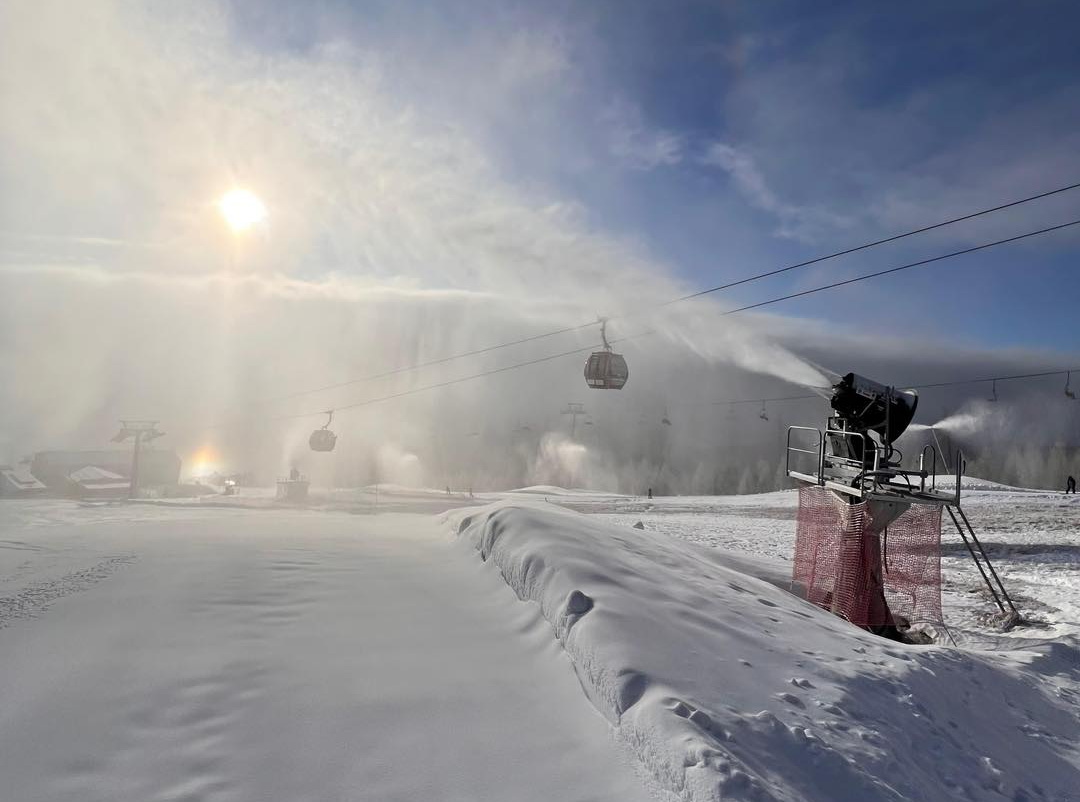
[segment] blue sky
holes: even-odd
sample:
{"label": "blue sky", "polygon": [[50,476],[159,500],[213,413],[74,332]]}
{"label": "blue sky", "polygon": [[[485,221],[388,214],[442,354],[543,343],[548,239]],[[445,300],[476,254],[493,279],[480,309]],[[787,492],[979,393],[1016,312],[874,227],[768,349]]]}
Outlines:
{"label": "blue sky", "polygon": [[[1032,4],[957,2],[945,4],[654,2],[355,2],[323,0],[306,4],[234,2],[230,29],[239,44],[270,55],[308,56],[341,41],[379,65],[380,75],[418,115],[450,124],[480,143],[502,176],[533,193],[575,205],[593,228],[637,242],[692,288],[707,286],[1080,179],[1080,50],[1075,43],[1080,7],[1063,1]],[[879,319],[972,344],[1077,350],[1080,346],[1079,233],[1068,233],[776,307],[774,311],[863,325]],[[728,297],[733,304],[748,302],[1080,217],[1079,192],[1010,214],[744,288]]]}

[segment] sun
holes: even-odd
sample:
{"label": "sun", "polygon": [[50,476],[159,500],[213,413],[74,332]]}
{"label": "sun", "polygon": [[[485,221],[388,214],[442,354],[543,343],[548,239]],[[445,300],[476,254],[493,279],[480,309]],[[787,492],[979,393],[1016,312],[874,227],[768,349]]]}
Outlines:
{"label": "sun", "polygon": [[208,445],[203,445],[192,457],[192,475],[199,476],[207,475],[216,471],[219,467],[219,457],[213,447]]}
{"label": "sun", "polygon": [[228,225],[235,231],[245,231],[266,218],[267,210],[262,201],[253,193],[245,189],[236,188],[223,195],[217,203],[218,208]]}

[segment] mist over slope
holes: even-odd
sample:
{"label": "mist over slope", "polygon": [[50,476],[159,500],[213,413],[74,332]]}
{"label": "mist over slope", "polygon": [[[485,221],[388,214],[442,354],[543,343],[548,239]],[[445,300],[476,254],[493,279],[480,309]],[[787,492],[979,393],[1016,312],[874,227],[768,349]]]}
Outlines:
{"label": "mist over slope", "polygon": [[[394,481],[435,486],[502,488],[547,482],[634,492],[746,491],[776,487],[780,480],[784,428],[791,423],[820,425],[826,412],[820,401],[716,407],[715,401],[797,395],[830,380],[816,365],[843,372],[854,367],[887,383],[907,378],[899,350],[882,356],[888,334],[822,337],[812,323],[767,316],[721,317],[723,299],[706,298],[658,311],[640,310],[691,290],[642,242],[604,232],[581,205],[548,189],[519,185],[487,158],[484,143],[401,95],[379,52],[338,42],[303,52],[262,53],[236,41],[227,7],[209,1],[141,11],[124,3],[4,5],[0,54],[2,193],[0,200],[0,367],[10,379],[1,385],[0,462],[13,462],[39,449],[101,447],[123,417],[157,417],[190,471],[244,471],[265,482],[295,466],[325,485]],[[369,382],[343,382],[625,313],[610,328],[630,363],[631,380],[619,394],[589,392],[581,379],[584,352],[414,395],[401,393],[599,344],[597,326]],[[987,352],[937,349],[932,374],[1059,363],[1061,355],[1015,354],[1003,360]],[[240,235],[223,225],[214,201],[235,184],[255,189],[270,209],[266,223]],[[557,62],[529,58],[518,41],[507,55],[522,86],[561,79]],[[340,441],[333,455],[313,456],[305,442],[331,408]],[[1032,444],[1066,442],[1072,423],[1036,433]],[[719,254],[717,274],[746,274],[760,267],[730,263]],[[560,413],[570,401],[584,402],[588,414],[575,422]],[[943,414],[962,399],[944,396]]]}

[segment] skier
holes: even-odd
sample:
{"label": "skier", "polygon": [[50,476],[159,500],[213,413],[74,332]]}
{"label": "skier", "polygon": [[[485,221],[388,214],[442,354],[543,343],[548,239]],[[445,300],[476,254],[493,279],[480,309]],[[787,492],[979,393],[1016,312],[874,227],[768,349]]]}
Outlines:
{"label": "skier", "polygon": [[1076,495],[1076,479],[1071,475],[1067,477],[1066,491],[1064,492],[1067,494],[1071,493]]}

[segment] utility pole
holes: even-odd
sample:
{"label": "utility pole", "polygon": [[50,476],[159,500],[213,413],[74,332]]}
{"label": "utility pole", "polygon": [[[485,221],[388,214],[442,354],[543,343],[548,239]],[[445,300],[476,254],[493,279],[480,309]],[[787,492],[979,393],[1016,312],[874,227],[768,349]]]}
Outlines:
{"label": "utility pole", "polygon": [[568,402],[566,409],[562,410],[561,414],[571,416],[571,439],[574,440],[576,433],[576,421],[579,416],[583,416],[587,414],[583,403],[577,402]]}
{"label": "utility pole", "polygon": [[123,442],[129,439],[134,439],[129,492],[128,499],[133,499],[137,496],[139,464],[141,445],[163,436],[164,432],[157,430],[157,420],[121,420],[121,430],[112,438],[112,442]]}

